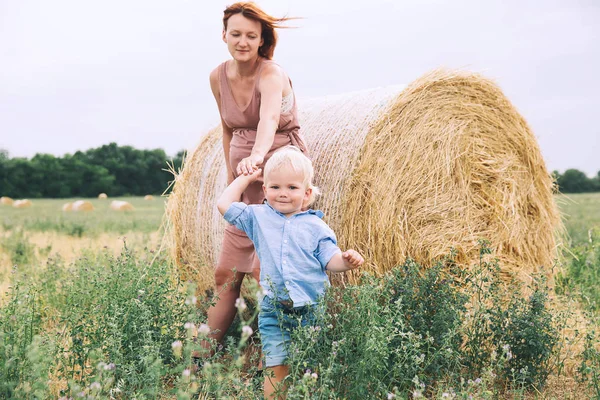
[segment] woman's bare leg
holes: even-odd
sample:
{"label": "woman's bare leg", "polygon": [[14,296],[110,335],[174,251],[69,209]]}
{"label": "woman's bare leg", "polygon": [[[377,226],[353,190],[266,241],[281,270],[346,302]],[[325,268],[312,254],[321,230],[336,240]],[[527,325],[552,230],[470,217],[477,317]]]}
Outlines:
{"label": "woman's bare leg", "polygon": [[[216,288],[215,293],[216,299],[216,303],[208,309],[208,319],[207,323],[211,330],[209,337],[220,343],[234,319],[237,311],[235,304],[236,299],[240,296],[240,290],[245,273],[237,272],[228,269],[220,268],[215,269],[215,278]],[[203,340],[202,346],[206,348],[210,347],[209,342]]]}
{"label": "woman's bare leg", "polygon": [[285,399],[287,387],[281,385],[281,383],[289,373],[289,368],[285,365],[280,365],[276,366],[267,368],[267,373],[265,377],[264,386],[264,399]]}

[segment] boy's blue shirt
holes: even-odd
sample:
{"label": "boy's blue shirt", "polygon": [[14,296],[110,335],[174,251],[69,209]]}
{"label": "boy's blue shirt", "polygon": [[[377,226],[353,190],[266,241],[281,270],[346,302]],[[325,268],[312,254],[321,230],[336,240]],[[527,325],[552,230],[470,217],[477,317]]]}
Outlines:
{"label": "boy's blue shirt", "polygon": [[260,283],[266,295],[283,300],[292,299],[294,307],[314,303],[323,293],[330,280],[325,272],[326,266],[334,255],[340,251],[334,232],[322,219],[324,213],[310,209],[287,218],[268,204],[250,205],[240,202],[235,202],[227,210],[223,218],[245,232],[253,242],[260,261]]}

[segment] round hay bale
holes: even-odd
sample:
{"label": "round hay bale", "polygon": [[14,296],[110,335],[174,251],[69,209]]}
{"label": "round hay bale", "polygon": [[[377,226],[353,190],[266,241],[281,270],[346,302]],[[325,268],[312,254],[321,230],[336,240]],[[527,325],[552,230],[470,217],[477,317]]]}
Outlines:
{"label": "round hay bale", "polygon": [[93,211],[94,207],[92,203],[86,200],[78,200],[72,203],[72,210],[75,211]]}
{"label": "round hay bale", "polygon": [[98,199],[107,199],[107,197],[108,197],[106,193],[101,193],[98,195]]}
{"label": "round hay bale", "polygon": [[73,203],[69,202],[62,205],[62,211],[66,212],[68,211],[72,211],[73,209]]}
{"label": "round hay bale", "polygon": [[[367,263],[360,269],[382,274],[410,257],[426,267],[455,248],[458,263],[467,266],[479,260],[479,238],[490,241],[504,273],[525,280],[543,267],[551,267],[557,255],[556,233],[561,227],[559,213],[553,198],[553,181],[546,168],[535,137],[524,119],[494,83],[478,74],[460,71],[437,70],[423,76],[405,88],[391,87],[343,95],[299,101],[300,122],[316,171],[316,185],[322,188],[323,194],[314,207],[324,211],[326,221],[336,233],[341,248],[355,248],[364,254]],[[187,158],[183,169],[176,177],[173,191],[167,204],[167,214],[172,224],[170,232],[172,251],[183,278],[196,280],[200,290],[213,286],[212,273],[220,248],[224,221],[215,206],[216,200],[227,184],[221,140],[221,128],[217,127],[209,132]]]}
{"label": "round hay bale", "polygon": [[28,208],[32,206],[32,202],[30,200],[26,199],[20,199],[22,200],[17,200],[13,202],[13,207],[18,208]]}
{"label": "round hay bale", "polygon": [[135,209],[134,208],[129,202],[125,201],[113,200],[110,205],[110,209],[117,211],[132,211]]}
{"label": "round hay bale", "polygon": [[152,195],[145,195],[144,198],[144,200],[150,201],[155,199],[154,198]]}
{"label": "round hay bale", "polygon": [[13,205],[14,201],[12,198],[4,196],[0,197],[0,204],[5,205],[9,205],[7,206]]}

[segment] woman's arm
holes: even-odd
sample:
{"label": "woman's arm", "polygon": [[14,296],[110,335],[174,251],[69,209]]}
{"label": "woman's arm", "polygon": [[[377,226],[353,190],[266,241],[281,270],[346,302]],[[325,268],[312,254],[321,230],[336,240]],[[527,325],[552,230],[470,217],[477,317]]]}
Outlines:
{"label": "woman's arm", "polygon": [[[221,122],[223,134],[223,139],[222,141],[226,166],[227,172],[227,183],[230,184],[234,180],[234,176],[230,164],[229,156],[230,144],[233,136],[233,132],[231,128],[227,126],[227,125],[221,117]],[[221,115],[220,87],[219,85],[218,76],[219,73],[218,67],[211,72],[210,77],[210,84],[213,95],[214,96],[219,110],[219,114]]]}
{"label": "woman's arm", "polygon": [[278,128],[279,124],[282,99],[284,74],[278,66],[270,64],[263,68],[258,89],[261,95],[260,116],[255,143],[250,156],[241,160],[237,167],[237,173],[246,175],[257,169],[273,145],[275,134]]}

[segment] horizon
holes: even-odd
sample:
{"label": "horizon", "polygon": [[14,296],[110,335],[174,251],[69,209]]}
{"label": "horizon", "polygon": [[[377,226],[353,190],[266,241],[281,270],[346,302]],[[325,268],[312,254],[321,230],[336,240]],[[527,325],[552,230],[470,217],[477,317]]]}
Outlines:
{"label": "horizon", "polygon": [[[256,2],[270,14],[302,17],[289,23],[297,28],[279,30],[280,40],[274,58],[292,78],[297,98],[318,97],[408,83],[436,67],[462,68],[481,73],[496,82],[530,126],[535,135],[549,171],[577,169],[593,177],[600,169],[600,129],[595,122],[599,101],[600,82],[595,71],[600,70],[600,6],[589,0],[564,5],[560,0],[549,0],[543,7],[512,0],[481,3],[469,0],[449,4],[441,0],[411,1],[374,0],[368,3],[352,1],[322,3],[315,0],[267,0]],[[134,0],[125,4],[112,0],[97,5],[70,0],[58,0],[50,4],[28,1],[1,5],[0,26],[0,145],[13,157],[30,158],[39,153],[61,156],[114,142],[142,149],[162,148],[169,156],[182,149],[191,150],[198,144],[202,135],[219,123],[218,112],[208,84],[208,72],[230,57],[221,38],[221,13],[230,0],[201,4],[186,1]]]}

